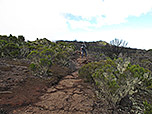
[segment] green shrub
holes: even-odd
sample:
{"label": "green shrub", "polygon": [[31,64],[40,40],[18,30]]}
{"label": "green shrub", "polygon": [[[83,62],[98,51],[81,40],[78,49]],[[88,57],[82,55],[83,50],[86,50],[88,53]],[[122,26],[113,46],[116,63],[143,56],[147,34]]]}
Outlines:
{"label": "green shrub", "polygon": [[106,98],[107,99],[115,104],[120,104],[118,103],[122,100],[121,99],[128,95],[133,95],[133,94],[138,92],[139,88],[141,89],[145,89],[148,83],[151,83],[151,75],[149,71],[138,65],[131,65],[129,61],[130,61],[129,59],[125,58],[120,58],[113,60],[109,59],[98,62],[90,63],[86,65],[83,66],[79,71],[79,76],[90,82],[94,82],[94,83],[99,89],[100,90],[98,95],[104,95]]}
{"label": "green shrub", "polygon": [[39,57],[39,53],[36,49],[35,51],[31,51],[31,52],[27,57],[31,59],[35,59],[35,58]]}
{"label": "green shrub", "polygon": [[32,71],[35,71],[36,69],[36,65],[33,63],[31,63],[29,67]]}
{"label": "green shrub", "polygon": [[9,39],[10,44],[11,42],[17,44],[18,42],[18,40],[16,36],[9,35],[11,36],[8,37]]}
{"label": "green shrub", "polygon": [[23,35],[19,35],[18,37],[18,41],[21,43],[25,42],[25,39]]}
{"label": "green shrub", "polygon": [[41,58],[40,61],[40,65],[43,66],[51,66],[52,65],[52,61],[50,59],[46,58]]}
{"label": "green shrub", "polygon": [[48,75],[49,68],[52,64],[52,62],[51,55],[47,53],[49,52],[45,50],[41,51],[34,50],[36,51],[32,51],[28,56],[28,58],[32,60],[35,66],[36,65],[37,66],[35,71],[35,73],[34,71],[35,75],[40,76],[48,76],[49,74]]}
{"label": "green shrub", "polygon": [[3,57],[4,55],[4,49],[3,51],[4,46],[8,43],[7,42],[6,40],[0,40],[0,57]]}
{"label": "green shrub", "polygon": [[[67,43],[60,43],[56,45],[53,43],[52,42],[50,47],[49,45],[50,48],[49,48],[45,46],[42,47],[42,45],[40,48],[36,48],[36,50],[31,51],[29,55],[27,56],[37,67],[37,71],[36,69],[35,74],[41,76],[39,75],[43,76],[42,75],[48,76],[50,74],[47,74],[49,70],[49,69],[52,65],[53,64],[57,64],[61,66],[69,66],[69,57],[71,50],[73,50],[72,48],[70,51],[70,45],[67,45]],[[35,42],[36,43],[39,41]],[[66,47],[67,46],[69,47]]]}
{"label": "green shrub", "polygon": [[40,52],[40,56],[50,56],[48,55],[53,56],[55,55],[55,51],[53,49],[45,48],[44,47],[43,51]]}
{"label": "green shrub", "polygon": [[150,104],[146,101],[145,100],[144,105],[145,109],[144,114],[152,114],[152,105]]}
{"label": "green shrub", "polygon": [[11,57],[18,57],[20,53],[20,49],[16,44],[12,43],[8,43],[3,47],[2,51],[3,49],[4,55],[4,56]]}
{"label": "green shrub", "polygon": [[[121,40],[120,40],[116,38],[114,40],[110,41],[111,46],[109,47],[110,51],[110,52],[107,53],[108,56],[113,59],[116,58],[118,58],[119,54],[123,51],[124,47],[126,47],[128,43],[128,42]],[[112,52],[112,53],[111,54],[111,52]]]}

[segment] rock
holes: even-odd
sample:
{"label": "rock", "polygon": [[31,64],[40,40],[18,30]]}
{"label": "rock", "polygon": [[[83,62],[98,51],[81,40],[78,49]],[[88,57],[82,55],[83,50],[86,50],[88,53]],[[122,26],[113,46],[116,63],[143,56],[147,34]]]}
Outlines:
{"label": "rock", "polygon": [[48,93],[52,93],[56,91],[57,91],[57,89],[53,87],[49,88],[47,90]]}
{"label": "rock", "polygon": [[68,75],[63,78],[65,79],[70,79],[75,78],[73,76],[69,75]]}
{"label": "rock", "polygon": [[13,92],[9,91],[0,91],[0,94],[11,94]]}

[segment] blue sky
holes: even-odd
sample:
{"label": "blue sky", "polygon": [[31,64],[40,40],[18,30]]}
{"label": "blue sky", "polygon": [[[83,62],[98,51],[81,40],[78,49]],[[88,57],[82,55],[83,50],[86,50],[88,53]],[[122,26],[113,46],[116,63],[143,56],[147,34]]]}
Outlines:
{"label": "blue sky", "polygon": [[152,49],[151,41],[152,37],[152,0],[0,0],[0,16],[1,14],[0,23],[0,35],[10,35],[8,34],[17,35],[24,35],[27,40],[34,40],[37,38],[46,38],[52,41],[59,40],[68,40],[89,41],[93,41],[102,40],[108,42],[116,38],[124,40],[128,42],[128,47],[142,49]]}

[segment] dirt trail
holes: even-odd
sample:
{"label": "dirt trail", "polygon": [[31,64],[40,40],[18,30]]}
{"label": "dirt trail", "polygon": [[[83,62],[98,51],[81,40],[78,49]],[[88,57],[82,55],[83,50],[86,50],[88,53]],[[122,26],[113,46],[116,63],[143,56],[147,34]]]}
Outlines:
{"label": "dirt trail", "polygon": [[[93,88],[88,84],[83,82],[83,80],[78,77],[78,71],[77,71],[75,72],[74,72],[70,75],[65,76],[58,84],[47,89],[47,91],[44,95],[40,97],[40,101],[36,103],[13,111],[13,114],[87,114],[96,113],[98,112],[96,108],[99,107],[94,105],[96,105],[95,95],[93,91]],[[79,68],[88,61],[85,58],[84,59],[78,58],[80,59],[77,59],[77,67]]]}

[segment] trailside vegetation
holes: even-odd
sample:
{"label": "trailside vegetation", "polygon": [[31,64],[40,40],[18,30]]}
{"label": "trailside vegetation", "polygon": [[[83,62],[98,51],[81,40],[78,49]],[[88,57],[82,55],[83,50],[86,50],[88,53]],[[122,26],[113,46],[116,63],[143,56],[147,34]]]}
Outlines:
{"label": "trailside vegetation", "polygon": [[[127,42],[117,39],[115,39],[110,42],[110,44],[103,41],[93,42],[86,42],[89,58],[88,56],[90,62],[86,64],[79,69],[79,77],[83,78],[87,82],[94,85],[96,94],[98,99],[103,99],[109,102],[109,107],[112,107],[113,113],[117,112],[124,113],[126,112],[136,114],[151,114],[152,112],[152,67],[152,51],[151,49],[147,51],[145,50],[126,48]],[[62,41],[52,42],[45,38],[41,39],[37,39],[34,41],[25,41],[24,36],[20,35],[17,37],[10,34],[9,36],[4,35],[0,35],[0,58],[15,59],[26,59],[30,63],[28,67],[34,76],[43,77],[49,77],[48,79],[52,80],[53,72],[56,77],[60,75],[65,68],[64,72],[69,72],[66,68],[71,69],[75,69],[77,59],[80,55],[78,53],[82,42],[73,41]],[[55,77],[54,83],[57,82]],[[57,69],[63,69],[60,71]]]}
{"label": "trailside vegetation", "polygon": [[[144,101],[150,99],[151,99],[152,93],[152,88],[151,90],[152,84],[152,78],[151,71],[142,67],[138,65],[132,65],[130,62],[130,58],[121,58],[115,59],[113,60],[108,58],[107,60],[102,60],[98,62],[94,62],[84,65],[79,71],[79,76],[85,79],[85,81],[89,82],[94,84],[97,89],[96,93],[99,98],[105,98],[109,103],[116,110],[121,110],[125,112],[128,111],[131,113],[137,113],[135,114],[142,113],[146,112],[149,110],[150,104],[145,105]],[[123,106],[123,101],[127,102],[125,106]],[[143,96],[148,96],[144,98],[143,97]],[[140,97],[137,95],[141,95]]]}
{"label": "trailside vegetation", "polygon": [[33,73],[33,75],[44,77],[42,76],[51,76],[51,72],[50,70],[51,66],[56,64],[56,65],[68,67],[70,66],[70,57],[69,55],[75,50],[73,44],[64,42],[57,42],[59,43],[52,42],[46,39],[47,38],[40,39],[36,38],[38,39],[34,41],[25,41],[25,40],[24,36],[21,35],[17,37],[15,36],[9,35],[11,36],[2,35],[4,36],[0,36],[0,57],[3,58],[8,58],[23,59],[27,59],[31,61],[31,63],[29,67]]}

